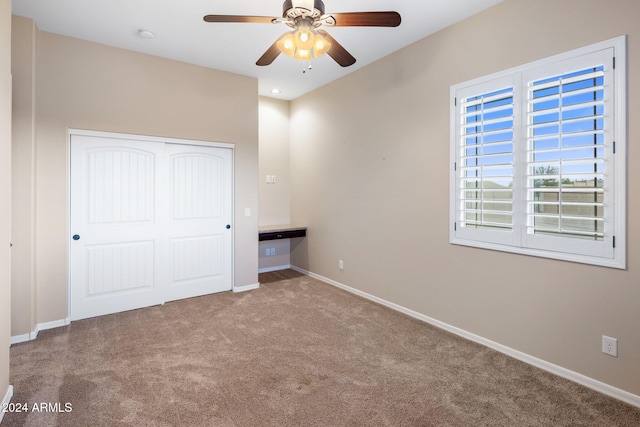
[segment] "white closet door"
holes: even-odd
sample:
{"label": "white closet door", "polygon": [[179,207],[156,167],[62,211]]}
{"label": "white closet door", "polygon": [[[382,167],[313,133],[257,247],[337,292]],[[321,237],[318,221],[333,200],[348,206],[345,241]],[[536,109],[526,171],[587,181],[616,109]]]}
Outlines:
{"label": "white closet door", "polygon": [[158,185],[161,179],[164,145],[155,143],[73,135],[71,143],[71,229],[70,253],[71,295],[71,319],[75,320],[163,303],[158,280],[162,265],[159,258],[161,250],[158,234],[164,201]]}
{"label": "white closet door", "polygon": [[167,301],[223,291],[231,290],[231,260],[232,234],[231,228],[232,210],[232,175],[231,171],[232,154],[230,149],[213,149],[209,147],[172,144],[166,144],[169,168],[168,180],[169,196],[169,208],[167,225],[169,281],[165,297]]}
{"label": "white closet door", "polygon": [[232,150],[227,148],[188,146],[110,137],[71,135],[71,214],[70,267],[71,319],[75,320],[160,304],[166,301],[232,289],[232,230],[226,228],[232,220]]}

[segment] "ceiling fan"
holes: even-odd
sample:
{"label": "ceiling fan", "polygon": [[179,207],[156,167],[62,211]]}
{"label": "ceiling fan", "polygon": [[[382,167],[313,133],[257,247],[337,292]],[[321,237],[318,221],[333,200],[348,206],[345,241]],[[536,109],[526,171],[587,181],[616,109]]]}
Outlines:
{"label": "ceiling fan", "polygon": [[343,26],[397,27],[401,21],[400,15],[393,11],[365,12],[354,12],[325,14],[324,2],[320,0],[285,0],[283,4],[283,17],[248,16],[232,15],[204,15],[204,21],[214,23],[283,23],[293,29],[277,39],[255,63],[259,66],[265,66],[270,64],[282,53],[299,60],[310,60],[326,53],[342,67],[347,67],[355,63],[356,59],[328,33],[319,27]]}

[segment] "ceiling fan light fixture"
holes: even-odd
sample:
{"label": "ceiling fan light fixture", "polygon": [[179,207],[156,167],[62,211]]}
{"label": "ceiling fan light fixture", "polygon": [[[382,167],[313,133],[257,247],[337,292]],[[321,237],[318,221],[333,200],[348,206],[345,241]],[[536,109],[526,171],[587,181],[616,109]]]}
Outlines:
{"label": "ceiling fan light fixture", "polygon": [[301,60],[305,61],[313,59],[313,57],[312,50],[297,49],[294,58],[298,60]]}
{"label": "ceiling fan light fixture", "polygon": [[294,57],[296,50],[295,40],[294,35],[294,31],[286,33],[275,43],[281,52],[288,56]]}
{"label": "ceiling fan light fixture", "polygon": [[301,27],[293,31],[286,33],[277,40],[276,45],[281,52],[286,55],[295,59],[302,60],[310,60],[321,56],[328,52],[332,44],[322,35],[307,27]]}
{"label": "ceiling fan light fixture", "polygon": [[315,42],[313,47],[314,55],[315,57],[319,57],[323,55],[328,52],[328,51],[331,47],[331,43],[323,36],[320,34],[316,34]]}
{"label": "ceiling fan light fixture", "polygon": [[294,35],[296,47],[297,49],[308,50],[313,49],[315,42],[315,35],[310,28],[305,26],[301,26],[295,31]]}

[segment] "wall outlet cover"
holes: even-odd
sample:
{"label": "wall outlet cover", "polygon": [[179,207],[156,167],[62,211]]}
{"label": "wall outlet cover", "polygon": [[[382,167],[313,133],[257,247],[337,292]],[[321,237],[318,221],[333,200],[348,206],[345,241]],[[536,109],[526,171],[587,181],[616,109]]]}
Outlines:
{"label": "wall outlet cover", "polygon": [[602,352],[608,355],[615,357],[617,357],[617,351],[618,353],[617,344],[617,340],[618,339],[602,335]]}

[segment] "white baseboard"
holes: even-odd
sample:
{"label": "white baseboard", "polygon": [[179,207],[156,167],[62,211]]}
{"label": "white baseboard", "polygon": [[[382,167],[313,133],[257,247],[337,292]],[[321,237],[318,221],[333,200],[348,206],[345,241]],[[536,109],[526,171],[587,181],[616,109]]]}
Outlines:
{"label": "white baseboard", "polygon": [[10,344],[12,345],[33,340],[37,338],[38,332],[39,331],[35,330],[29,333],[15,336],[12,336],[10,340]]}
{"label": "white baseboard", "polygon": [[[13,386],[9,385],[6,393],[3,400],[2,401],[2,405],[0,408],[4,408],[10,403],[13,396]],[[4,412],[0,409],[0,423],[1,423],[4,416]]]}
{"label": "white baseboard", "polygon": [[640,407],[640,396],[636,395],[602,382],[522,352],[461,329],[375,296],[295,266],[291,266],[292,269],[309,276],[364,298],[370,300],[454,334],[485,346],[536,367],[594,390],[601,393],[619,400],[636,407]]}
{"label": "white baseboard", "polygon": [[24,334],[11,337],[10,344],[12,345],[33,340],[37,338],[39,332],[41,331],[55,328],[69,325],[71,319],[67,318],[54,321],[37,324],[35,330],[27,334]]}
{"label": "white baseboard", "polygon": [[262,268],[258,270],[258,273],[264,273],[282,270],[289,269],[291,268],[291,265],[289,264],[285,265],[278,266]]}
{"label": "white baseboard", "polygon": [[254,283],[256,284],[252,284],[240,286],[234,286],[232,290],[235,294],[236,293],[244,292],[252,290],[257,289],[260,287],[260,283]]}
{"label": "white baseboard", "polygon": [[62,319],[54,321],[42,323],[37,324],[37,331],[41,331],[69,325],[70,323],[70,318],[64,318],[66,319]]}

